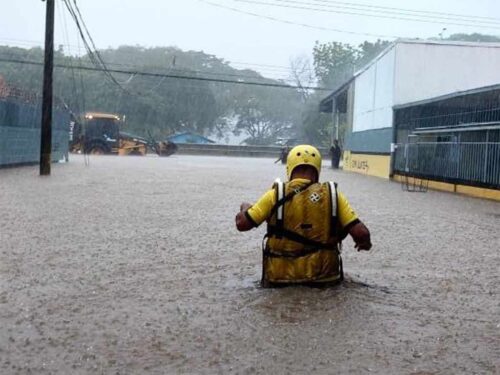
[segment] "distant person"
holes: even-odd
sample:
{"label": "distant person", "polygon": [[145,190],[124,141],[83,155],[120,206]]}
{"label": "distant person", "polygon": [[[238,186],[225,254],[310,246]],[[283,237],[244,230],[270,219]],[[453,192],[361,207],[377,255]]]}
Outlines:
{"label": "distant person", "polygon": [[280,161],[281,161],[282,164],[286,164],[287,160],[287,156],[289,152],[289,147],[287,146],[285,146],[281,148],[280,154],[279,158],[274,162],[276,163]]}
{"label": "distant person", "polygon": [[337,139],[335,139],[331,147],[330,146],[331,164],[333,169],[338,169],[342,152],[342,150],[339,144]]}
{"label": "distant person", "polygon": [[289,181],[284,183],[278,180],[274,184],[255,204],[242,203],[235,219],[237,230],[246,231],[258,226],[266,220],[268,224],[265,245],[263,249],[263,262],[262,287],[269,287],[294,284],[325,285],[343,280],[342,260],[339,249],[342,240],[350,233],[358,250],[369,250],[371,246],[369,230],[359,219],[343,194],[337,190],[336,184],[332,182],[320,183],[321,157],[317,149],[308,145],[301,145],[293,148],[288,155],[286,171]]}

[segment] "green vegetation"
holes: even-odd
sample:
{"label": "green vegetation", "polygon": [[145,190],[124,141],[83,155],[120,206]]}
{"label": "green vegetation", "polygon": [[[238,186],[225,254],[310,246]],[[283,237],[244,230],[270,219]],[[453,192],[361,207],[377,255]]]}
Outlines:
{"label": "green vegetation", "polygon": [[[169,134],[180,131],[193,131],[204,135],[213,134],[221,136],[230,131],[247,134],[249,143],[260,144],[272,143],[282,129],[296,126],[300,105],[299,93],[294,89],[245,85],[241,84],[160,77],[151,77],[132,74],[112,73],[121,86],[111,82],[103,72],[56,67],[54,75],[54,93],[63,100],[74,113],[89,111],[111,112],[125,115],[127,131],[145,136],[149,130],[155,137],[162,138]],[[237,70],[222,59],[201,52],[183,51],[177,48],[144,48],[137,46],[125,46],[115,49],[99,51],[109,69],[197,77],[207,77],[215,80],[248,81],[269,84],[285,84],[280,81],[269,79],[250,69]],[[11,86],[40,93],[42,78],[42,66],[0,62],[0,73]],[[0,47],[0,58],[43,62],[43,50],[39,48],[26,49],[11,47]],[[55,63],[76,68],[80,66],[93,67],[87,56],[79,58],[65,55],[61,47],[55,54]]]}

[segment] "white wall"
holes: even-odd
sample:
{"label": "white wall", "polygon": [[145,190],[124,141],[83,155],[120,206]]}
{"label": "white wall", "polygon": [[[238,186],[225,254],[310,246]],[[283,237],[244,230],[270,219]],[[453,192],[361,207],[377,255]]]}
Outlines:
{"label": "white wall", "polygon": [[455,45],[431,44],[397,43],[396,50],[394,105],[403,104],[431,98],[451,93],[500,83],[500,46],[494,47],[459,46]]}
{"label": "white wall", "polygon": [[394,78],[395,50],[393,47],[377,61],[355,79],[353,119],[353,132],[390,127],[392,126],[392,112],[393,100]]}

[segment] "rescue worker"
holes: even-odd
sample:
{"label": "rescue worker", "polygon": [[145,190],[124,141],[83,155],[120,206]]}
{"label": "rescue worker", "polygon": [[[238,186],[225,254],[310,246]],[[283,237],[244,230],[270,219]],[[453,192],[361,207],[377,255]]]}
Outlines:
{"label": "rescue worker", "polygon": [[341,241],[350,233],[358,250],[369,250],[371,246],[369,230],[358,218],[345,197],[333,182],[320,183],[319,178],[321,167],[321,155],[317,149],[309,145],[300,145],[293,148],[288,154],[286,167],[288,182],[275,181],[272,188],[268,191],[254,204],[242,203],[235,219],[237,230],[248,231],[267,220],[267,230],[263,252],[262,287],[269,287],[294,284],[323,285],[340,282],[343,278],[342,260],[340,254]]}

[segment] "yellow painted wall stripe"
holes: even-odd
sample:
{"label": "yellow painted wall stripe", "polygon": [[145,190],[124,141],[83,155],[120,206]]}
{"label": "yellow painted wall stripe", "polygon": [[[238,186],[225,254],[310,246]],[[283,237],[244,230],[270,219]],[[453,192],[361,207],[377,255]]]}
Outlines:
{"label": "yellow painted wall stripe", "polygon": [[463,185],[456,185],[456,192],[462,194],[468,195],[476,197],[500,201],[500,190],[489,189]]}
{"label": "yellow painted wall stripe", "polygon": [[[450,192],[454,192],[462,194],[479,198],[495,200],[496,201],[500,201],[500,190],[477,187],[459,184],[455,184],[442,182],[438,181],[430,180],[428,182],[428,187],[431,189]],[[417,178],[409,177],[408,180],[410,184],[416,183],[419,184],[421,180]],[[404,177],[400,175],[394,175],[393,180],[401,182]]]}
{"label": "yellow painted wall stripe", "polygon": [[374,176],[385,178],[389,178],[390,170],[390,155],[381,155],[359,154],[355,154],[348,151],[344,151],[343,156],[343,170]]}
{"label": "yellow painted wall stripe", "polygon": [[[389,178],[390,170],[390,155],[384,155],[356,154],[352,153],[347,149],[343,154],[343,169],[347,171],[359,173],[367,175],[385,178]],[[500,201],[500,190],[477,187],[459,184],[455,184],[432,180],[428,180],[428,186],[430,189],[457,193],[475,197]],[[418,185],[421,179],[409,177],[409,181],[412,185],[415,181]],[[401,182],[403,177],[399,175],[394,175],[393,179]]]}

